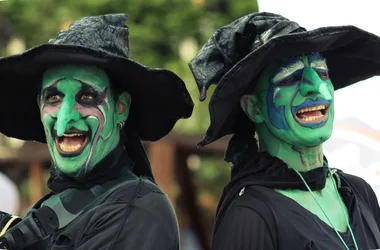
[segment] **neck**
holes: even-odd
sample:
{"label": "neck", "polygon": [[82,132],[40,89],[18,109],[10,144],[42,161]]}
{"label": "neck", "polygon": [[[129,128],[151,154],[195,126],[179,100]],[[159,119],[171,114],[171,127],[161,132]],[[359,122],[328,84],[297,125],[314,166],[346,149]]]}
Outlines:
{"label": "neck", "polygon": [[51,175],[48,182],[48,187],[57,194],[69,188],[89,188],[93,186],[98,184],[102,184],[109,180],[118,178],[126,170],[132,170],[133,164],[123,146],[119,144],[116,148],[112,151],[95,166],[92,171],[84,175],[79,178],[66,175],[54,168],[51,169]]}
{"label": "neck", "polygon": [[93,172],[98,172],[99,167],[100,168],[104,168],[104,166],[110,168],[117,164],[120,158],[125,150],[121,141],[119,140],[114,140],[118,143],[113,144],[110,148],[112,148],[107,154],[94,165],[89,167],[87,167],[84,165],[80,168],[78,172],[74,174],[66,174],[61,171],[59,167],[54,167],[57,176],[61,177],[64,175],[70,176],[70,178],[74,179],[79,182],[83,182],[82,181],[87,179],[90,174],[91,176]]}
{"label": "neck", "polygon": [[275,136],[269,131],[265,125],[261,126],[257,126],[257,130],[259,137],[259,152],[266,152],[273,156],[278,158],[287,164],[289,168],[292,168],[302,172],[308,171],[323,166],[323,151],[322,144],[313,147],[297,146],[292,145],[283,141]]}

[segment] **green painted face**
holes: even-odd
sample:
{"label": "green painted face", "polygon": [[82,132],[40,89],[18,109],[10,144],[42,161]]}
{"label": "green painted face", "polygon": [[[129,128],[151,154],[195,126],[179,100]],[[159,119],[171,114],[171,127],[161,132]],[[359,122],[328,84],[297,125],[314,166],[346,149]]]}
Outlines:
{"label": "green painted face", "polygon": [[305,56],[298,56],[270,64],[266,67],[260,76],[255,90],[255,94],[250,96],[250,100],[247,107],[250,111],[246,112],[251,119],[256,123],[256,126],[267,126],[266,130],[279,139],[291,145],[298,147],[310,147],[320,145],[330,137],[332,133],[334,116],[334,105],[333,101],[334,89],[328,74],[328,69],[324,58],[317,53]]}
{"label": "green painted face", "polygon": [[48,69],[43,76],[43,81],[41,91],[38,99],[41,115],[41,119],[44,126],[48,147],[55,166],[64,173],[73,176],[77,176],[85,174],[89,171],[111,151],[116,147],[120,139],[120,132],[118,124],[124,122],[128,116],[130,104],[130,95],[126,92],[122,93],[117,99],[111,94],[109,78],[105,72],[97,67],[89,66],[65,65]]}

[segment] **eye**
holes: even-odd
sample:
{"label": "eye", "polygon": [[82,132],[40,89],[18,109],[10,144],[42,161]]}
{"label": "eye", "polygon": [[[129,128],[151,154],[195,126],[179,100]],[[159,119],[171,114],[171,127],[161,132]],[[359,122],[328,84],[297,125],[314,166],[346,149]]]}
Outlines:
{"label": "eye", "polygon": [[46,95],[45,102],[49,104],[54,104],[58,103],[62,101],[62,96],[59,94],[52,94],[47,96]]}
{"label": "eye", "polygon": [[278,85],[281,86],[288,86],[293,84],[301,80],[301,77],[297,75],[292,75],[294,76],[291,76],[281,81],[280,81]]}
{"label": "eye", "polygon": [[80,101],[84,103],[91,103],[95,100],[96,96],[94,94],[88,93],[84,93],[86,94],[82,94],[80,97]]}
{"label": "eye", "polygon": [[319,71],[317,72],[319,76],[321,79],[322,80],[326,80],[324,81],[329,80],[329,76],[327,71]]}

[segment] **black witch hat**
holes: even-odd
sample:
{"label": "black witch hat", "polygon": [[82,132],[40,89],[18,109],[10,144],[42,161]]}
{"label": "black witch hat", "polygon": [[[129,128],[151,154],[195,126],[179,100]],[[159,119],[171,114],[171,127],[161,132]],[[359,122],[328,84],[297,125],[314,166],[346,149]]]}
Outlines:
{"label": "black witch hat", "polygon": [[48,44],[44,44],[31,49],[21,54],[0,58],[0,80],[1,84],[0,113],[0,132],[8,136],[24,140],[33,140],[45,143],[45,137],[36,100],[42,83],[42,75],[47,68],[61,64],[89,64],[98,66],[106,71],[111,80],[113,87],[119,92],[127,91],[131,94],[133,101],[125,129],[133,128],[141,140],[152,141],[158,140],[169,133],[178,119],[191,117],[193,107],[193,103],[184,83],[179,76],[168,70],[162,69],[151,69],[134,61],[129,58],[129,30],[125,23],[127,18],[127,14],[111,14],[107,15],[86,17],[72,23],[68,30],[59,32],[57,38],[50,40]]}
{"label": "black witch hat", "polygon": [[[308,31],[297,24],[277,14],[261,12],[247,15],[217,30],[212,37],[202,48],[197,55],[189,64],[199,89],[201,102],[205,99],[207,90],[211,84],[218,84],[210,100],[209,107],[211,123],[204,138],[198,145],[204,146],[228,134],[235,134],[230,143],[229,148],[236,146],[231,144],[234,139],[241,140],[248,136],[241,127],[253,129],[253,124],[247,125],[248,119],[240,107],[240,98],[255,85],[259,75],[266,65],[274,60],[308,53],[319,52],[326,58],[329,69],[329,75],[336,90],[376,75],[380,74],[380,38],[370,33],[353,26],[326,27]],[[242,149],[250,145],[243,145]]]}
{"label": "black witch hat", "polygon": [[21,54],[0,58],[0,81],[1,85],[0,100],[0,132],[7,136],[25,140],[32,140],[42,142],[46,140],[37,102],[37,98],[42,82],[43,73],[52,66],[63,64],[89,64],[97,66],[105,70],[111,81],[113,88],[119,93],[126,91],[130,93],[133,100],[129,116],[124,130],[127,135],[129,149],[145,156],[145,151],[135,143],[141,144],[140,140],[153,141],[159,140],[170,132],[178,119],[191,117],[193,107],[193,103],[184,83],[177,75],[167,69],[151,69],[134,61],[129,58],[129,30],[125,23],[127,18],[127,14],[108,14],[108,15],[85,17],[72,23],[68,30],[61,31],[56,38],[51,40],[46,44],[35,47]]}

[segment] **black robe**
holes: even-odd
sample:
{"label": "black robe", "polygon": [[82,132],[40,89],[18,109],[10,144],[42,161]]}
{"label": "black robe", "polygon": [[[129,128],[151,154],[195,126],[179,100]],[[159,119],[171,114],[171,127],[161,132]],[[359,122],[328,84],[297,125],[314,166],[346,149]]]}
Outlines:
{"label": "black robe", "polygon": [[166,195],[154,184],[148,180],[144,180],[139,192],[131,199],[126,194],[131,189],[137,188],[129,186],[127,190],[122,186],[111,193],[100,197],[94,205],[82,214],[66,227],[56,232],[47,240],[29,248],[30,249],[42,249],[61,250],[65,249],[88,250],[97,250],[101,249],[114,250],[124,249],[145,250],[151,250],[155,249],[162,250],[179,250],[179,234],[176,217],[173,209]]}
{"label": "black robe", "polygon": [[[150,178],[136,176],[132,171],[134,164],[126,153],[122,144],[121,144],[99,164],[95,167],[93,172],[81,181],[74,180],[66,176],[57,176],[53,171],[48,185],[54,191],[43,198],[34,205],[32,210],[40,207],[43,202],[53,195],[63,192],[69,188],[89,188],[97,184],[101,185],[115,178],[123,180],[121,185],[111,191],[100,196],[91,207],[87,209],[64,228],[53,233],[49,238],[25,249],[37,250],[41,249],[58,250],[74,249],[79,250],[119,250],[123,249],[140,250],[180,250],[178,223],[174,210],[168,198]],[[134,196],[130,195],[132,190]],[[137,184],[130,185],[133,182]]]}
{"label": "black robe", "polygon": [[[213,238],[213,250],[286,250],[290,249],[295,250],[344,250],[345,248],[333,229],[323,221],[293,200],[279,193],[274,189],[298,189],[305,190],[305,186],[297,174],[286,166],[283,162],[266,154],[259,153],[256,157],[245,166],[239,172],[226,187],[218,207],[217,218]],[[348,208],[351,225],[359,250],[380,249],[380,212],[378,202],[375,194],[371,187],[363,180],[357,177],[338,171],[334,176],[339,186],[338,190]],[[302,174],[312,190],[321,190],[325,185],[328,172],[326,166]],[[355,249],[350,233],[339,233],[351,249]]]}

